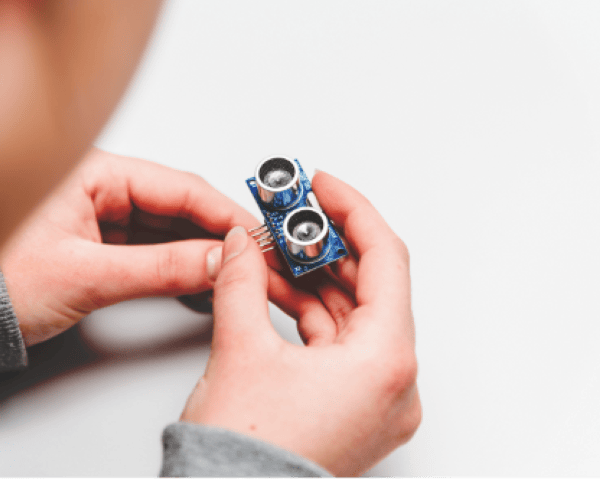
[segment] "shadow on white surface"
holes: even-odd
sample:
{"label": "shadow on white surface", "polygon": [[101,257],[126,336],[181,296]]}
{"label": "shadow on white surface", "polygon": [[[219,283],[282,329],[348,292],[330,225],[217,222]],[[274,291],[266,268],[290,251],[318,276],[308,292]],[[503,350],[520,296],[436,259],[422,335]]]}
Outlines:
{"label": "shadow on white surface", "polygon": [[26,371],[0,375],[0,398],[5,398],[18,391],[42,382],[49,382],[55,380],[61,375],[67,375],[73,372],[101,368],[103,364],[148,359],[196,346],[209,344],[212,332],[212,314],[198,313],[185,307],[176,305],[174,299],[154,298],[129,301],[93,312],[76,326],[52,339],[28,349],[29,367]]}

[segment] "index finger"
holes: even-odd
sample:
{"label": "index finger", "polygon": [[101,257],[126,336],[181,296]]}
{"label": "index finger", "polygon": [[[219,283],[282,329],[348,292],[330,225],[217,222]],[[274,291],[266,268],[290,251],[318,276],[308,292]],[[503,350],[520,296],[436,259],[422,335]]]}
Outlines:
{"label": "index finger", "polygon": [[402,312],[406,317],[410,317],[410,284],[408,251],[401,239],[397,236],[370,202],[355,189],[333,176],[323,172],[319,172],[313,177],[312,186],[319,201],[325,212],[343,231],[346,238],[357,255],[359,260],[356,275],[356,298],[358,306],[368,306],[373,308],[374,317],[398,323],[398,314]]}
{"label": "index finger", "polygon": [[173,169],[159,164],[137,158],[123,157],[98,150],[91,152],[92,159],[98,162],[86,176],[99,220],[114,221],[114,215],[130,215],[133,205],[146,212],[156,215],[188,219],[211,233],[223,236],[236,225],[252,228],[258,224],[257,220],[247,211],[213,187],[198,175]]}
{"label": "index finger", "polygon": [[[242,226],[249,230],[260,224],[253,215],[211,185],[198,175],[174,169],[142,159],[120,156],[93,148],[81,170],[87,194],[93,201],[98,221],[121,224],[128,221],[134,206],[140,210],[156,216],[187,219],[217,237],[223,238],[229,230],[235,226]],[[279,270],[283,268],[275,252],[267,252],[266,257],[269,264]]]}

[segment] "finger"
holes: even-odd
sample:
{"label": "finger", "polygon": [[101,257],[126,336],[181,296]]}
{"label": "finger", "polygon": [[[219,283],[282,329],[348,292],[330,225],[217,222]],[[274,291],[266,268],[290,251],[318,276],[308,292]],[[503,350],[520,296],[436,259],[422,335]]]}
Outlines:
{"label": "finger", "polygon": [[246,344],[255,346],[259,344],[265,346],[266,342],[274,342],[278,337],[270,322],[267,297],[268,283],[267,265],[258,246],[251,241],[244,227],[238,226],[231,230],[225,238],[222,253],[222,265],[214,286],[214,322],[213,345],[214,349],[231,347],[241,348]]}
{"label": "finger", "polygon": [[135,208],[132,213],[131,218],[131,224],[132,228],[148,229],[158,231],[179,239],[189,239],[193,238],[200,239],[223,239],[217,235],[209,233],[205,229],[186,219],[182,218],[166,217],[152,214]]}
{"label": "finger", "polygon": [[334,342],[337,334],[336,324],[328,310],[317,296],[308,292],[296,288],[276,271],[269,269],[269,299],[283,311],[297,321],[299,333],[304,343],[310,346],[327,345]]}
{"label": "finger", "polygon": [[316,270],[295,279],[295,285],[307,291],[312,292],[319,297],[330,315],[334,320],[338,328],[338,332],[344,321],[344,317],[352,311],[356,306],[353,296],[343,288],[339,281],[331,276],[327,271],[327,265],[325,268]]}
{"label": "finger", "polygon": [[321,206],[329,217],[343,232],[351,247],[359,258],[369,249],[378,244],[383,240],[392,237],[396,237],[394,233],[379,213],[365,197],[351,186],[333,176],[319,170],[313,178],[312,186]]}
{"label": "finger", "polygon": [[347,240],[358,256],[359,262],[355,277],[356,285],[356,299],[358,306],[369,306],[374,322],[385,323],[388,327],[401,328],[403,332],[410,330],[410,285],[408,251],[403,243],[394,233],[381,216],[366,198],[353,188],[336,178],[323,172],[319,172],[314,176],[312,185],[321,205],[327,214],[343,231]]}
{"label": "finger", "polygon": [[174,217],[168,217],[152,214],[145,211],[135,208],[132,212],[132,222],[135,222],[148,228],[165,231],[170,231],[173,229]]}
{"label": "finger", "polygon": [[337,283],[327,276],[323,275],[322,280],[316,285],[316,289],[320,298],[327,309],[331,317],[335,322],[337,329],[337,334],[339,335],[347,323],[350,313],[357,307],[354,298]]}
{"label": "finger", "polygon": [[211,288],[206,265],[206,253],[223,242],[212,240],[186,240],[152,245],[139,245],[133,246],[121,245],[91,244],[86,251],[89,269],[95,273],[91,277],[94,281],[89,287],[99,308],[129,299],[153,296],[176,296],[201,292]]}
{"label": "finger", "polygon": [[161,243],[189,239],[208,239],[221,240],[217,236],[206,232],[203,228],[196,225],[188,220],[177,218],[156,216],[134,209],[129,224],[125,226],[121,226],[117,224],[103,223],[99,224],[100,231],[103,243],[132,244],[140,244]]}
{"label": "finger", "polygon": [[[90,155],[90,161],[84,164],[81,170],[86,193],[93,201],[98,221],[123,225],[129,222],[129,218],[134,209],[146,212],[145,220],[155,217],[174,217],[188,220],[201,227],[206,232],[222,237],[232,228],[238,224],[248,229],[254,228],[260,224],[250,213],[217,190],[198,175],[169,168],[165,166],[139,159],[119,156],[96,149]],[[279,271],[286,267],[275,250],[265,254],[268,264]]]}
{"label": "finger", "polygon": [[190,221],[185,219],[173,219],[171,226],[172,232],[177,235],[182,239],[189,238],[204,238],[221,239],[218,235],[212,234],[206,231],[206,230]]}
{"label": "finger", "polygon": [[325,266],[323,270],[329,274],[331,278],[338,282],[349,292],[354,294],[358,275],[358,262],[350,252],[346,257],[341,258],[335,262]]}
{"label": "finger", "polygon": [[222,236],[236,225],[242,225],[246,228],[252,228],[258,224],[257,220],[247,211],[217,190],[202,178],[191,173],[175,170],[162,165],[135,158],[123,157],[96,150],[91,155],[92,162],[83,171],[85,188],[93,201],[99,221],[118,223],[132,212],[133,205],[148,213],[164,217],[176,217],[188,219],[212,233]]}
{"label": "finger", "polygon": [[[335,339],[337,332],[336,324],[329,311],[317,295],[293,286],[290,281],[274,269],[268,268],[268,299],[288,315],[297,321],[299,334],[306,345],[322,345],[332,343]],[[207,262],[215,269],[207,268],[216,277],[219,273],[222,253],[218,247],[208,252]],[[215,259],[210,258],[215,255]]]}
{"label": "finger", "polygon": [[105,228],[101,228],[102,240],[104,243],[117,244],[126,244],[129,236],[128,231],[125,229],[120,227],[116,226],[108,226]]}

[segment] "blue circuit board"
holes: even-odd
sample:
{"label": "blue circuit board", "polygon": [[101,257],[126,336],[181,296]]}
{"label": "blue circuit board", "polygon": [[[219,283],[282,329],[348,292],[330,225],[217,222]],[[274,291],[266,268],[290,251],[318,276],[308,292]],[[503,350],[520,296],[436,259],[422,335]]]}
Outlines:
{"label": "blue circuit board", "polygon": [[265,208],[260,199],[256,182],[254,177],[247,179],[246,182],[265,220],[265,223],[268,227],[280,250],[287,262],[294,276],[297,277],[333,262],[347,255],[348,252],[342,240],[329,219],[328,218],[329,235],[321,256],[312,262],[300,262],[290,255],[288,251],[283,230],[283,224],[284,220],[289,213],[299,208],[308,206],[306,197],[312,190],[310,181],[303,170],[298,160],[294,160],[299,170],[300,177],[299,181],[301,190],[298,201],[286,209],[273,209]]}

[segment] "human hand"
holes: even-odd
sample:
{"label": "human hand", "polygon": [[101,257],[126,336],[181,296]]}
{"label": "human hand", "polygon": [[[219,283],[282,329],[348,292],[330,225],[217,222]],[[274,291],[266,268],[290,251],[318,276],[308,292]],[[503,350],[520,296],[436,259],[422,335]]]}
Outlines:
{"label": "human hand", "polygon": [[[404,245],[369,202],[355,190],[330,175],[320,172],[313,178],[313,188],[324,210],[343,232],[354,254],[335,265],[328,280],[317,276],[319,299],[306,292],[302,302],[288,296],[290,286],[277,275],[270,275],[260,252],[242,228],[235,228],[226,237],[222,254],[223,262],[214,287],[214,329],[211,355],[205,373],[190,396],[181,417],[182,421],[220,426],[264,440],[312,460],[336,475],[359,475],[412,436],[420,423],[421,407],[416,382],[417,368],[414,343],[414,328],[411,310],[408,253]],[[276,333],[269,320],[267,294],[298,320],[298,329],[307,346],[290,345]]]}
{"label": "human hand", "polygon": [[[213,288],[207,276],[206,253],[221,244],[220,238],[235,225],[257,226],[255,218],[197,176],[138,159],[122,157],[93,149],[79,166],[53,194],[42,204],[16,233],[3,250],[0,261],[9,293],[26,346],[39,343],[67,329],[93,310],[132,298],[161,295],[172,296],[197,293]],[[208,236],[214,239],[198,239]]]}

